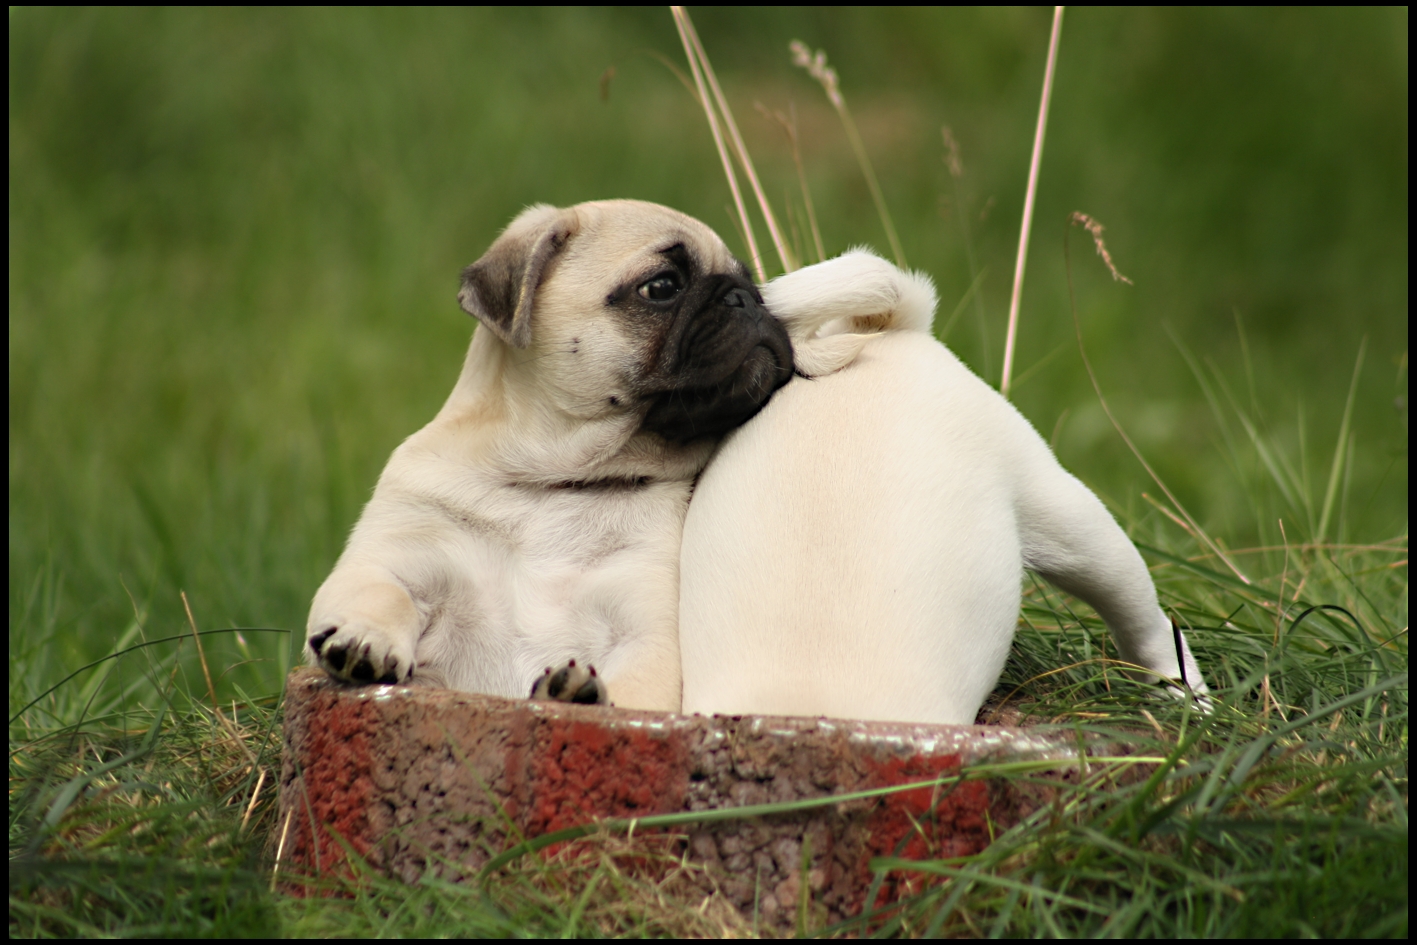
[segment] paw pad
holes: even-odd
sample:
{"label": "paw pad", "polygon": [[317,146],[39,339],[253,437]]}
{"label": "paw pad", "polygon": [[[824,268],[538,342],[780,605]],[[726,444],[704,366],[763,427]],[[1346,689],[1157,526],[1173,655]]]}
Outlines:
{"label": "paw pad", "polygon": [[533,685],[530,695],[531,699],[567,702],[579,704],[608,704],[608,693],[606,687],[599,679],[593,665],[585,668],[578,667],[575,660],[570,660],[565,666],[554,670],[549,666]]}

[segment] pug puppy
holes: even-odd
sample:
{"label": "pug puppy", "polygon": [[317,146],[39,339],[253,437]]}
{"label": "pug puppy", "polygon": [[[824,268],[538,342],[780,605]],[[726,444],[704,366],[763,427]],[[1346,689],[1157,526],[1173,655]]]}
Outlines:
{"label": "pug puppy", "polygon": [[307,628],[307,658],[335,677],[355,683],[416,683],[511,697],[540,697],[677,711],[681,704],[677,629],[679,537],[693,482],[721,435],[752,417],[793,374],[793,352],[787,333],[768,313],[747,271],[709,227],[671,208],[618,199],[560,209],[540,204],[521,213],[462,278],[460,305],[479,321],[458,382],[436,418],[396,449],[332,573],[314,597]]}
{"label": "pug puppy", "polygon": [[1187,645],[1161,610],[1145,562],[1096,496],[1063,468],[1025,418],[930,335],[936,298],[929,279],[897,269],[866,251],[853,253],[779,278],[761,290],[769,309],[790,327],[800,351],[834,346],[836,358],[786,385],[753,420],[727,436],[697,485],[685,524],[681,557],[680,639],[684,712],[817,716],[970,725],[1002,670],[1019,616],[1022,573],[1026,567],[1094,607],[1112,632],[1121,660],[1174,682],[1184,678],[1205,706],[1205,683]]}

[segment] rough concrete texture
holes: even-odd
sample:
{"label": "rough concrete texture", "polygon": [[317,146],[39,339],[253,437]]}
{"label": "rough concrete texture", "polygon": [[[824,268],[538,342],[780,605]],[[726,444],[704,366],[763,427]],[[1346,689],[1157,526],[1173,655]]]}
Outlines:
{"label": "rough concrete texture", "polygon": [[[700,717],[499,698],[444,690],[388,686],[345,687],[316,670],[300,669],[289,677],[280,803],[281,869],[321,874],[340,873],[347,853],[336,835],[376,867],[412,882],[428,871],[453,879],[468,876],[509,845],[509,822],[527,838],[599,819],[724,808],[820,797],[930,779],[985,760],[1057,758],[1061,768],[1076,771],[1076,743],[1071,736],[1000,727],[917,725],[784,717]],[[804,843],[812,900],[831,922],[859,913],[870,884],[869,860],[875,856],[944,857],[975,853],[1037,803],[1003,781],[971,780],[942,788],[924,788],[782,815],[687,826],[689,857],[708,864],[723,894],[742,910],[758,909],[760,921],[790,929],[800,890]]]}

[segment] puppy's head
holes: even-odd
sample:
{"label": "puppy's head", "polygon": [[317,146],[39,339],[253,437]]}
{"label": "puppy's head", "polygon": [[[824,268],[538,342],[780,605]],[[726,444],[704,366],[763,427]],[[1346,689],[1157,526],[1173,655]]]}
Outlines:
{"label": "puppy's head", "polygon": [[561,409],[586,420],[622,413],[638,417],[641,429],[676,444],[721,435],[750,418],[793,373],[792,347],[785,330],[768,313],[747,271],[711,229],[696,220],[666,207],[638,201],[618,200],[587,203],[563,209],[538,204],[519,215],[479,260],[465,269],[458,301],[505,345],[526,355],[520,360],[534,375],[541,391]]}

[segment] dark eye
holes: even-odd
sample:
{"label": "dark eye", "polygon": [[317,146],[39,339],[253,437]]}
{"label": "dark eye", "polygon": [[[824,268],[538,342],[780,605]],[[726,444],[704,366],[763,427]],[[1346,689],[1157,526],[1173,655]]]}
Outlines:
{"label": "dark eye", "polygon": [[641,297],[653,301],[666,301],[678,294],[681,289],[680,277],[675,273],[665,273],[656,276],[639,286],[638,292]]}

